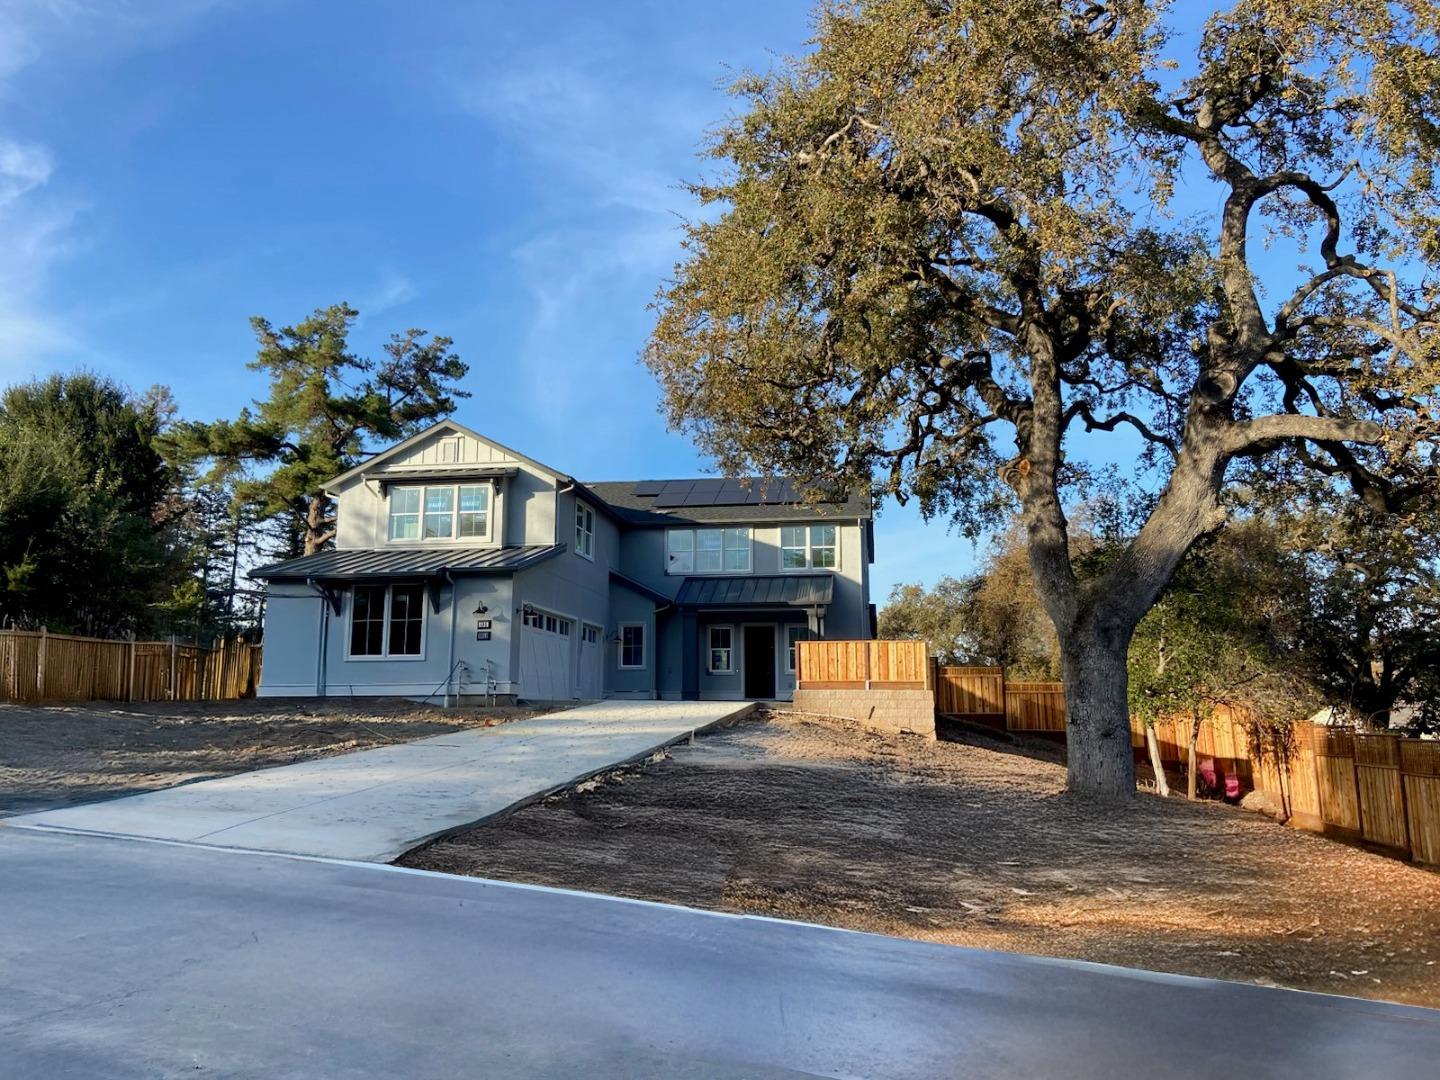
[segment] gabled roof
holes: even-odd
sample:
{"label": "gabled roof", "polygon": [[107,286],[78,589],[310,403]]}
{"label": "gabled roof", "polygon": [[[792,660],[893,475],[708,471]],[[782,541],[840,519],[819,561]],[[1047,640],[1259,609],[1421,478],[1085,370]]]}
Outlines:
{"label": "gabled roof", "polygon": [[833,594],[833,576],[829,574],[783,574],[773,575],[721,577],[686,577],[674,601],[678,607],[729,607],[740,608],[786,606],[805,607],[829,605]]}
{"label": "gabled roof", "polygon": [[515,572],[564,552],[566,544],[480,548],[380,549],[331,550],[263,566],[249,573],[250,578],[275,581],[393,579],[439,577],[445,574],[466,575]]}
{"label": "gabled roof", "polygon": [[396,454],[409,449],[443,429],[448,429],[457,434],[465,435],[490,445],[505,454],[559,480],[569,480],[568,475],[525,455],[451,419],[444,419],[404,440],[372,455],[354,467],[326,482],[322,487],[328,492],[335,486],[363,474]]}
{"label": "gabled roof", "polygon": [[[846,498],[818,502],[806,501],[790,482],[777,478],[758,477],[732,480],[713,478],[694,480],[609,481],[587,484],[588,489],[610,506],[621,520],[632,526],[663,526],[691,523],[697,524],[867,519],[872,515],[868,496],[861,490],[852,491]],[[713,497],[722,501],[709,504],[666,499],[660,493],[684,484],[714,486]],[[706,493],[696,492],[695,498],[704,498]],[[741,494],[725,496],[726,490]]]}

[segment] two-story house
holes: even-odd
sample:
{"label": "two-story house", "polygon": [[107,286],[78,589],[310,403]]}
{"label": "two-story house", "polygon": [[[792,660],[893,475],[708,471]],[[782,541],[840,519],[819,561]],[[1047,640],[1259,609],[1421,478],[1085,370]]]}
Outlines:
{"label": "two-story house", "polygon": [[262,567],[251,575],[267,583],[264,666],[260,691],[263,696],[394,695],[454,702],[483,696],[540,701],[633,697],[741,699],[789,698],[794,686],[794,642],[806,637],[873,638],[875,613],[868,596],[874,536],[868,498],[860,493],[842,502],[806,502],[788,481],[709,479],[585,483],[447,420],[367,460],[325,486],[337,503],[338,529],[335,549]]}

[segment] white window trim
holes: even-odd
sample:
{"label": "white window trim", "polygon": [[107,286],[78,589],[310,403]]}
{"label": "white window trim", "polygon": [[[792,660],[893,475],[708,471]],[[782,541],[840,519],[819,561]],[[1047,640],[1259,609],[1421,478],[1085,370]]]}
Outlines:
{"label": "white window trim", "polygon": [[793,623],[782,624],[784,637],[783,646],[785,652],[784,661],[784,670],[786,674],[794,674],[796,669],[793,661],[792,644],[790,636],[792,631],[802,631],[807,636],[794,639],[797,641],[814,640],[809,636],[811,632],[808,625]]}
{"label": "white window trim", "polygon": [[[754,574],[754,564],[755,530],[752,526],[733,524],[726,526],[695,526],[666,528],[662,554],[665,573],[669,576],[729,576]],[[749,567],[742,570],[725,569],[724,564],[725,549],[723,533],[728,529],[746,529]],[[702,531],[717,531],[722,533],[721,554],[721,570],[700,570],[694,568],[698,559],[699,549],[698,534]],[[670,536],[674,533],[689,533],[692,537],[691,557],[692,569],[687,571],[673,569],[671,563]]]}
{"label": "white window trim", "polygon": [[[617,625],[617,670],[638,671],[646,670],[648,666],[648,635],[647,624],[643,622],[622,622]],[[638,628],[640,632],[640,647],[642,662],[638,665],[628,665],[623,662],[625,645],[624,638],[624,631],[628,628]]]}
{"label": "white window trim", "polygon": [[[481,547],[495,546],[498,541],[497,525],[499,494],[497,485],[492,480],[480,479],[468,481],[459,480],[447,483],[407,483],[397,480],[390,481],[384,502],[382,525],[387,545],[410,547],[417,546],[444,546]],[[421,535],[414,538],[394,538],[390,536],[392,515],[391,510],[394,491],[402,488],[419,490],[420,496],[417,527]],[[486,530],[482,536],[459,536],[460,496],[458,490],[469,487],[483,487],[487,489]],[[451,535],[447,537],[424,538],[425,503],[427,489],[449,488],[452,492]]]}
{"label": "white window trim", "polygon": [[[345,603],[346,613],[343,626],[345,635],[345,661],[350,662],[413,662],[425,660],[428,642],[429,600],[427,590],[421,584],[421,624],[420,651],[415,654],[389,654],[392,590],[396,584],[416,584],[412,582],[385,583],[384,621],[382,631],[382,642],[386,651],[379,654],[365,654],[357,655],[352,653],[356,587],[365,587],[367,583],[361,581],[348,590]],[[377,587],[381,583],[368,583]]]}
{"label": "white window trim", "polygon": [[[779,555],[780,573],[812,573],[839,572],[842,568],[843,535],[842,533],[843,523],[836,521],[818,521],[806,523],[789,523],[778,526],[776,549]],[[835,561],[833,565],[818,567],[813,565],[813,553],[815,546],[811,540],[810,529],[815,526],[831,526],[835,528]],[[805,528],[805,548],[806,562],[803,567],[785,567],[784,562],[785,546],[783,542],[783,532],[785,528]]]}
{"label": "white window trim", "polygon": [[[594,549],[596,534],[596,515],[593,507],[588,504],[577,499],[575,503],[576,507],[576,542],[575,546],[576,554],[592,562],[595,560]],[[582,530],[580,515],[582,509],[588,516],[588,530]],[[581,550],[580,540],[583,532],[588,538],[588,551]]]}
{"label": "white window trim", "polygon": [[[735,626],[727,624],[709,624],[706,629],[705,648],[706,671],[707,675],[727,677],[739,675],[739,666],[736,661],[736,645]],[[711,635],[717,628],[730,631],[730,644],[729,648],[730,660],[730,667],[726,669],[714,669],[710,665],[714,648]]]}

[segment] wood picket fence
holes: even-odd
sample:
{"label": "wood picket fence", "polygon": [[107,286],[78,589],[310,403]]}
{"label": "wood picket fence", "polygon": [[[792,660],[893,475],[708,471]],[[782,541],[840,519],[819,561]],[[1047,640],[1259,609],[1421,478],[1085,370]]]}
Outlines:
{"label": "wood picket fence", "polygon": [[116,700],[123,701],[167,701],[231,700],[253,696],[259,683],[262,648],[240,639],[217,640],[209,647],[170,641],[119,640],[50,633],[44,630],[0,630],[0,700],[19,702]]}
{"label": "wood picket fence", "polygon": [[927,642],[910,640],[803,640],[796,643],[796,689],[931,689],[931,666]]}

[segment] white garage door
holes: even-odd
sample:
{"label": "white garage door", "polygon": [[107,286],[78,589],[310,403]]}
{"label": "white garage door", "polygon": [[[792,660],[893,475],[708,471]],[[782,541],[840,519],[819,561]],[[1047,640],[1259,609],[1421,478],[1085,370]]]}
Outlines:
{"label": "white garage door", "polygon": [[581,628],[579,675],[579,696],[587,700],[599,700],[603,695],[603,652],[604,632],[601,627],[584,623]]}
{"label": "white garage door", "polygon": [[572,639],[574,624],[572,620],[538,609],[530,609],[523,612],[522,624],[520,670],[520,696],[532,700],[566,700],[574,697],[571,674]]}

